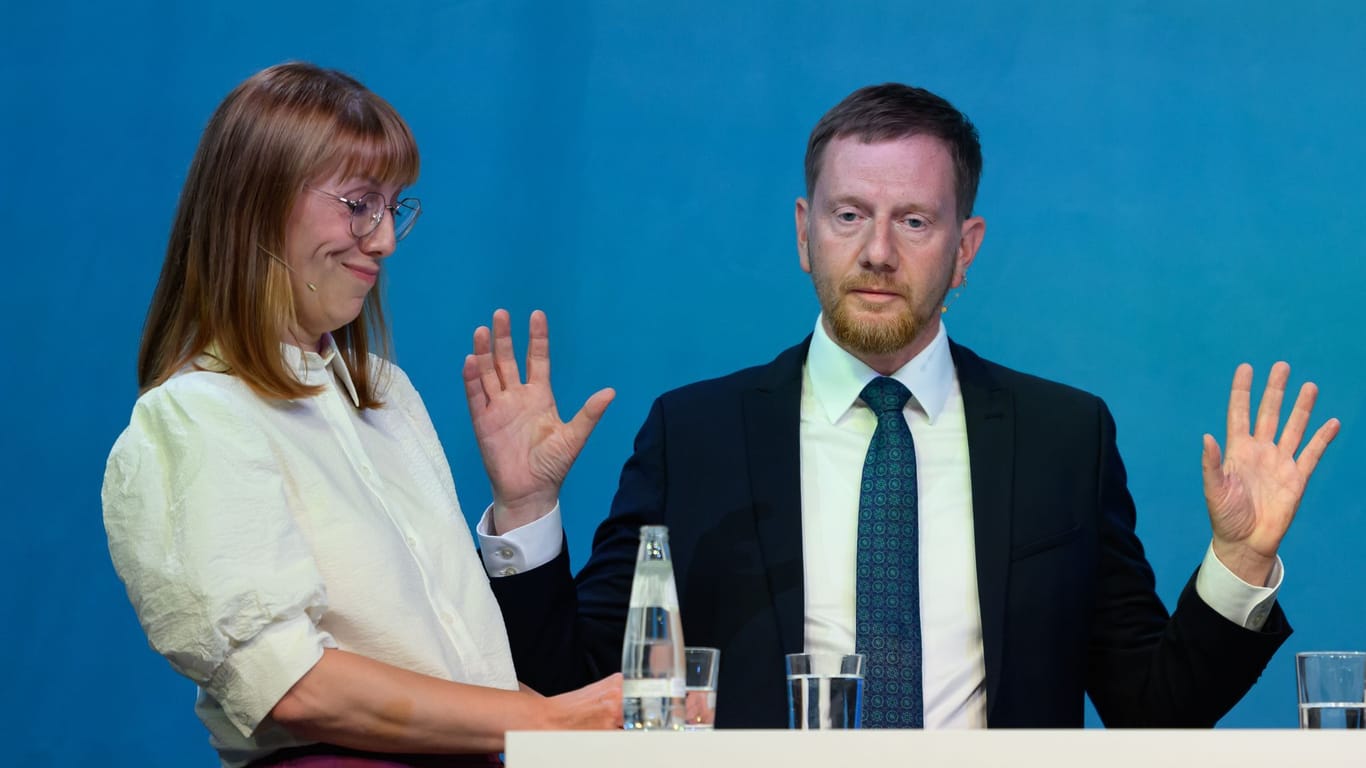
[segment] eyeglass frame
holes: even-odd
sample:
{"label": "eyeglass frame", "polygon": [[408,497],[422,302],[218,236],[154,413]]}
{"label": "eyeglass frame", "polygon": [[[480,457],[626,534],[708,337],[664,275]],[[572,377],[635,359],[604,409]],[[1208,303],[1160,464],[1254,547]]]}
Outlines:
{"label": "eyeglass frame", "polygon": [[385,195],[377,191],[367,192],[358,199],[353,200],[333,192],[309,185],[305,185],[306,188],[332,200],[345,204],[349,211],[349,225],[352,235],[359,239],[367,238],[378,229],[383,218],[383,212],[378,213],[370,219],[371,225],[364,233],[357,232],[357,222],[361,220],[356,215],[359,207],[367,197],[376,196],[381,200],[380,210],[389,212],[391,221],[397,221],[395,211],[401,206],[413,211],[402,232],[395,228],[395,241],[401,241],[410,234],[422,210],[420,198],[406,197],[389,204]]}

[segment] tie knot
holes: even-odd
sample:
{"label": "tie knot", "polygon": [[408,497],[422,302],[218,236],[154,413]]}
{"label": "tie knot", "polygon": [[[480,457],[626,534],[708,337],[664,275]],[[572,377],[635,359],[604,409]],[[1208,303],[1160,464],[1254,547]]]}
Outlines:
{"label": "tie knot", "polygon": [[860,397],[879,417],[902,411],[911,394],[903,384],[894,378],[886,377],[878,377],[868,383],[862,391]]}

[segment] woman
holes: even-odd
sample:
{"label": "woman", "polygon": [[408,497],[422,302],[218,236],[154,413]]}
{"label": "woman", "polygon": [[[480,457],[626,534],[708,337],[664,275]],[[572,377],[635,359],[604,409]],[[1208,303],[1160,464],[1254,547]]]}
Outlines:
{"label": "woman", "polygon": [[201,688],[196,708],[224,765],[447,765],[469,761],[409,756],[499,753],[507,729],[613,727],[621,721],[619,677],[550,699],[517,687],[503,623],[461,514],[449,469],[425,406],[402,371],[385,360],[387,339],[377,286],[384,261],[417,220],[421,203],[400,194],[418,175],[418,153],[409,129],[390,105],[344,74],[294,62],[266,69],[238,86],[217,109],[204,132],[179,202],[163,268],[146,320],[138,366],[141,396],[109,459],[102,497],[112,559],[153,647]]}

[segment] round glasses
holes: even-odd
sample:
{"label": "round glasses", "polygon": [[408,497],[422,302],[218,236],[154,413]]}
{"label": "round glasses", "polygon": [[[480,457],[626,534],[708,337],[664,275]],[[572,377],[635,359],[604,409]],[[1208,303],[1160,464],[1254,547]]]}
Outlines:
{"label": "round glasses", "polygon": [[379,227],[385,211],[389,211],[393,221],[395,241],[401,241],[410,233],[421,212],[421,203],[419,199],[411,197],[402,199],[391,205],[387,204],[384,196],[378,192],[370,192],[354,200],[320,189],[310,187],[308,188],[328,198],[344,203],[350,209],[350,228],[353,235],[358,239],[367,237]]}

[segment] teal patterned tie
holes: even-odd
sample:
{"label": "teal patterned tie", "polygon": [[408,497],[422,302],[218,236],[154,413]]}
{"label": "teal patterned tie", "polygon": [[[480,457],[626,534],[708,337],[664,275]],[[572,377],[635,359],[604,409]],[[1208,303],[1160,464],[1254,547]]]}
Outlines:
{"label": "teal patterned tie", "polygon": [[902,411],[911,394],[898,380],[881,376],[864,387],[860,398],[876,413],[878,421],[865,460],[860,493],[857,553],[856,650],[866,655],[864,710],[865,728],[923,728],[922,653],[919,596],[917,484],[914,442]]}

